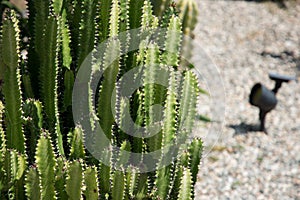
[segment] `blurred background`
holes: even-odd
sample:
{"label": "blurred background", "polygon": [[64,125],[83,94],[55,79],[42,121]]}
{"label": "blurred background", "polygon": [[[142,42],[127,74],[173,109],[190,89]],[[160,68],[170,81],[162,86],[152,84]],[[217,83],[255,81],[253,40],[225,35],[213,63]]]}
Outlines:
{"label": "blurred background", "polygon": [[[251,89],[255,83],[260,82],[270,89],[274,88],[274,81],[269,79],[268,73],[273,72],[286,75],[297,76],[299,81],[300,65],[300,0],[272,1],[210,1],[198,0],[199,8],[198,25],[195,32],[196,39],[218,67],[222,76],[226,94],[226,112],[222,130],[216,143],[215,138],[211,139],[206,131],[212,124],[222,122],[211,122],[201,126],[195,135],[204,137],[204,145],[211,151],[203,158],[196,189],[196,199],[300,199],[300,84],[295,81],[283,84],[277,95],[278,103],[275,109],[268,114],[266,120],[267,135],[258,130],[259,121],[257,108],[250,105],[248,100]],[[210,112],[209,102],[211,97],[201,95],[199,109],[209,117]]]}

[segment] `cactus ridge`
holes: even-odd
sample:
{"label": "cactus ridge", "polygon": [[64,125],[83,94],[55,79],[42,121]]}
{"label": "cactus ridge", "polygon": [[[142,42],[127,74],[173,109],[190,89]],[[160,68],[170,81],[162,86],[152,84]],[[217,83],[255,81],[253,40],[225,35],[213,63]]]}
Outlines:
{"label": "cactus ridge", "polygon": [[0,154],[1,152],[0,158],[0,162],[1,162],[3,158],[2,159],[5,150],[6,148],[6,142],[5,133],[3,129],[3,124],[2,126],[3,120],[4,106],[1,100],[0,103],[0,152],[1,150]]}

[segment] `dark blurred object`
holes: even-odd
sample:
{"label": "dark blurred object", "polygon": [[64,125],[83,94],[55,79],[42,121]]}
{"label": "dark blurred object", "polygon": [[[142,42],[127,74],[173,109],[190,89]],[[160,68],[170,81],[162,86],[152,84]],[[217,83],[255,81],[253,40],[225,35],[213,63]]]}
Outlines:
{"label": "dark blurred object", "polygon": [[257,83],[252,87],[249,99],[250,104],[255,106],[259,108],[260,130],[261,131],[265,132],[267,135],[267,132],[265,128],[265,122],[266,114],[272,110],[276,107],[277,101],[276,95],[283,82],[288,82],[293,80],[297,80],[296,77],[277,74],[275,73],[269,73],[269,77],[270,79],[275,81],[275,86],[273,90],[270,90],[260,83]]}
{"label": "dark blurred object", "polygon": [[281,75],[274,73],[269,73],[269,77],[270,79],[275,81],[275,86],[273,90],[272,91],[276,94],[281,86],[283,82],[288,82],[294,80],[296,81],[298,79],[294,76],[291,76]]}
{"label": "dark blurred object", "polygon": [[280,8],[286,9],[287,8],[286,1],[289,1],[287,0],[245,0],[247,1],[251,1],[259,3],[269,2],[273,2]]}
{"label": "dark blurred object", "polygon": [[299,57],[296,65],[296,73],[297,81],[296,79],[297,83],[300,77],[300,59]]}

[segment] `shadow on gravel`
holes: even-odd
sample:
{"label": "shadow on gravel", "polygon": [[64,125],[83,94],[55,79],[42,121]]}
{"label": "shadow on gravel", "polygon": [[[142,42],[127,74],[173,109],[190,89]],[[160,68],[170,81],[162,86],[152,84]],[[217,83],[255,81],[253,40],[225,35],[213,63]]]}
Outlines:
{"label": "shadow on gravel", "polygon": [[297,61],[296,68],[297,71],[300,72],[300,56]]}
{"label": "shadow on gravel", "polygon": [[250,1],[258,3],[272,2],[276,4],[279,8],[283,9],[287,9],[286,1],[288,0],[244,0],[246,1]]}
{"label": "shadow on gravel", "polygon": [[234,136],[239,135],[243,135],[248,134],[252,132],[256,132],[260,131],[260,127],[259,125],[247,124],[243,122],[242,123],[235,125],[229,125],[227,126],[235,130]]}

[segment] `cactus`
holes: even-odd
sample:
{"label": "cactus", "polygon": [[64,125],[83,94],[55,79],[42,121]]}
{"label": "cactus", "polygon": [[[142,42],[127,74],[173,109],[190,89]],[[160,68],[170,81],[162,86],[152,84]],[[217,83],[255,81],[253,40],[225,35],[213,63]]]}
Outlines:
{"label": "cactus", "polygon": [[14,11],[4,13],[7,15],[4,20],[1,32],[1,70],[4,73],[3,78],[3,94],[5,102],[5,115],[6,137],[6,144],[8,148],[14,148],[20,152],[24,153],[25,151],[23,127],[22,126],[22,111],[21,107],[22,103],[21,93],[20,70],[19,59],[18,54],[20,54],[20,32],[18,22],[19,22]]}
{"label": "cactus", "polygon": [[179,14],[180,19],[181,17],[183,30],[184,34],[188,37],[183,40],[182,48],[183,46],[181,53],[183,58],[180,64],[184,66],[190,66],[190,63],[188,63],[183,59],[189,59],[193,56],[192,55],[193,44],[189,38],[194,38],[194,34],[193,32],[197,23],[198,9],[195,0],[178,0],[177,9],[178,7],[179,13]]}
{"label": "cactus", "polygon": [[[28,0],[27,9],[30,17],[26,20],[12,8],[7,7],[3,9],[0,37],[0,199],[163,199],[191,199],[195,196],[194,191],[202,149],[202,139],[194,139],[185,145],[186,139],[191,131],[194,123],[197,98],[200,92],[196,77],[192,72],[185,70],[178,70],[184,50],[182,34],[191,34],[194,28],[196,11],[194,1],[181,0],[178,6],[180,13],[170,1],[130,0],[53,0],[49,1],[37,0]],[[87,130],[79,123],[72,121],[72,93],[75,81],[83,62],[92,64],[89,76],[93,78],[100,72],[104,72],[96,91],[91,91],[91,85],[87,85],[89,110],[84,111],[89,117],[91,126],[98,122],[109,141],[114,145],[120,147],[115,151],[105,153],[106,160],[111,161],[109,165],[99,162],[85,146]],[[142,84],[133,93],[129,100],[122,95],[122,87],[126,87],[121,76],[136,68],[133,80]],[[152,172],[143,172],[139,168],[146,154],[159,151],[159,155],[151,158],[155,164]],[[138,38],[132,38],[129,33],[124,41],[117,37],[121,33],[140,26]],[[95,46],[105,40],[105,52],[99,56]],[[136,164],[128,152],[134,152],[142,155]],[[138,43],[139,49],[125,54],[132,46],[132,42]],[[23,59],[19,53],[23,50],[28,52],[28,59]],[[141,138],[127,135],[128,131],[138,134]],[[173,159],[167,162],[167,154],[171,154]],[[167,147],[177,145],[178,149],[173,150]],[[91,59],[84,60],[91,51]],[[166,30],[157,33],[157,27]],[[137,125],[132,127],[129,118]],[[161,37],[156,39],[152,34],[156,34]],[[156,135],[146,135],[155,131]]]}
{"label": "cactus", "polygon": [[81,188],[83,187],[83,172],[82,165],[81,161],[75,160],[68,164],[66,183],[66,186],[65,186],[67,194],[70,200],[71,199],[81,199],[82,197],[82,192],[83,192]]}
{"label": "cactus", "polygon": [[26,180],[25,178],[26,184],[25,186],[26,190],[26,196],[30,199],[34,200],[38,200],[41,199],[41,194],[39,189],[36,189],[40,187],[39,175],[38,174],[36,167],[32,166],[28,169],[28,170],[26,174]]}
{"label": "cactus", "polygon": [[84,182],[86,186],[86,188],[84,192],[83,190],[85,198],[88,199],[97,199],[99,196],[99,189],[97,177],[98,172],[96,167],[91,166],[87,166],[84,172]]}
{"label": "cactus", "polygon": [[177,7],[179,11],[179,16],[182,20],[182,24],[184,34],[191,36],[193,31],[194,30],[197,23],[198,10],[196,2],[193,0],[178,0]]}
{"label": "cactus", "polygon": [[54,199],[56,196],[55,188],[53,184],[55,179],[55,164],[56,162],[54,150],[51,141],[49,134],[47,131],[43,131],[41,134],[40,138],[37,145],[36,158],[36,162],[39,176],[40,184],[41,195],[41,199]]}

